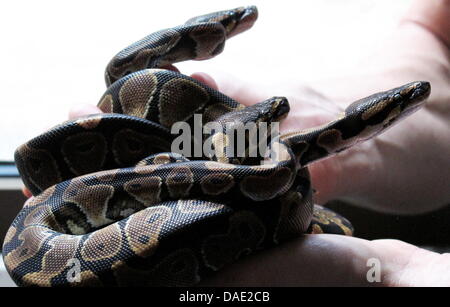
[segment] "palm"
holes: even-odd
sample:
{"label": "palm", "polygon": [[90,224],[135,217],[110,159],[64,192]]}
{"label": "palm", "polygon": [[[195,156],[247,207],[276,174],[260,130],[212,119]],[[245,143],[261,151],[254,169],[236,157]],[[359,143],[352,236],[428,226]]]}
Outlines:
{"label": "palm", "polygon": [[[448,125],[450,114],[450,55],[449,44],[419,24],[412,22],[404,22],[385,45],[389,47],[371,57],[367,63],[359,63],[357,69],[351,75],[335,80],[328,80],[312,83],[307,86],[290,83],[278,86],[278,92],[284,93],[291,101],[291,113],[282,125],[282,130],[296,130],[311,127],[330,121],[351,102],[377,92],[398,86],[413,81],[423,80],[430,81],[432,86],[432,93],[425,108],[377,138],[339,155],[315,164],[311,168],[314,184],[319,193],[316,201],[324,202],[330,199],[342,199],[378,210],[401,213],[417,213],[433,210],[446,204],[450,199],[450,195],[442,195],[450,179],[450,174],[439,170],[450,168],[448,157],[450,155]],[[238,82],[229,82],[219,79],[220,89],[245,104],[253,104],[271,95],[256,85],[235,87]]]}
{"label": "palm", "polygon": [[[351,76],[314,83],[307,87],[296,84],[285,87],[292,109],[282,128],[286,130],[302,129],[326,122],[351,102],[375,92],[388,89],[414,80],[426,80],[432,83],[432,94],[425,108],[397,126],[380,136],[342,154],[315,164],[311,168],[314,184],[322,193],[317,200],[325,201],[331,198],[343,198],[384,211],[414,213],[435,209],[450,202],[448,191],[449,173],[441,170],[450,168],[449,154],[450,82],[450,4],[444,1],[432,3],[441,9],[432,13],[430,2],[417,0],[410,16],[412,21],[404,21],[387,44],[389,48],[377,54],[366,65],[360,65]],[[449,276],[441,273],[449,270],[449,255],[440,255],[394,240],[367,241],[354,238],[318,235],[308,236],[280,249],[268,251],[230,269],[212,283],[227,285],[227,281],[248,276],[249,280],[243,280],[243,285],[257,279],[259,285],[265,285],[264,280],[283,285],[302,284],[317,280],[321,284],[365,284],[366,260],[374,256],[388,266],[383,269],[384,285],[427,285],[449,285]],[[270,95],[256,86],[238,88],[223,80],[219,89],[246,104],[255,103]],[[290,265],[297,267],[292,275]],[[253,95],[248,89],[255,88]],[[314,256],[320,253],[320,260]],[[289,265],[275,265],[281,262]],[[322,267],[318,272],[313,268]],[[319,272],[326,272],[323,277]],[[273,270],[266,269],[275,266]]]}

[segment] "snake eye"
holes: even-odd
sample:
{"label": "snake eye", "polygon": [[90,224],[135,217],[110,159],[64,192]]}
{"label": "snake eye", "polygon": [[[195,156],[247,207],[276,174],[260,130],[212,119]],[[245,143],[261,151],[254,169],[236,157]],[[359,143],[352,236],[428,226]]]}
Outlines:
{"label": "snake eye", "polygon": [[397,104],[401,103],[402,99],[402,96],[401,95],[397,93],[396,95],[395,93],[393,100],[394,98],[394,100]]}

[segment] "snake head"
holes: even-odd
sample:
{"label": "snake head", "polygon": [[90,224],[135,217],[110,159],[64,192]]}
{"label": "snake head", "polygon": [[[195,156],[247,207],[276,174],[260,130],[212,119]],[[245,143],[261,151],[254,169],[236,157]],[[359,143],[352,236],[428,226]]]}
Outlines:
{"label": "snake head", "polygon": [[246,119],[244,123],[249,122],[249,121],[258,123],[265,122],[270,123],[274,122],[278,122],[285,118],[289,112],[290,108],[288,100],[284,97],[273,97],[262,102],[249,106],[242,110],[240,118],[244,118]]}
{"label": "snake head", "polygon": [[[227,113],[219,117],[215,123],[216,125],[211,134],[216,156],[219,162],[228,163],[232,161],[239,164],[247,158],[246,153],[255,149],[260,142],[271,138],[274,132],[279,133],[275,126],[275,131],[272,130],[272,124],[281,120],[288,114],[290,107],[287,99],[283,97],[273,97],[262,102]],[[245,144],[241,144],[239,140],[234,141],[235,134],[243,138]],[[232,152],[238,154],[233,156],[230,155],[226,156],[225,152]],[[260,158],[264,155],[258,157],[253,155],[253,158]]]}
{"label": "snake head", "polygon": [[423,105],[430,94],[431,90],[430,83],[425,81],[416,81],[392,90],[387,96],[385,107],[387,110],[391,110],[384,123],[384,128],[386,128],[418,110]]}
{"label": "snake head", "polygon": [[290,109],[288,100],[284,97],[274,97],[253,105],[245,107],[241,109],[227,113],[218,118],[216,121],[220,123],[224,126],[227,124],[236,123],[237,126],[241,126],[250,123],[260,123],[265,122],[269,123],[276,122],[280,121],[286,117]]}
{"label": "snake head", "polygon": [[356,116],[361,116],[362,121],[368,125],[373,126],[380,126],[380,132],[403,118],[418,110],[425,102],[430,93],[431,89],[430,83],[425,81],[416,81],[391,90],[375,94],[353,103],[346,109],[347,116],[351,116],[353,114],[359,114]]}
{"label": "snake head", "polygon": [[268,121],[276,121],[278,122],[285,118],[290,110],[290,108],[288,100],[284,97],[274,97],[270,99],[265,101],[265,104],[261,105],[263,106],[262,111],[266,114],[268,114]]}
{"label": "snake head", "polygon": [[229,10],[221,11],[200,16],[189,19],[185,24],[207,23],[216,22],[220,22],[224,27],[226,31],[227,38],[234,36],[251,28],[257,19],[258,13],[256,6],[250,6],[246,7],[241,7]]}
{"label": "snake head", "polygon": [[256,6],[250,6],[246,7],[242,7],[229,11],[228,17],[221,21],[227,31],[227,37],[229,38],[247,30],[251,28],[257,19],[258,17],[258,12]]}

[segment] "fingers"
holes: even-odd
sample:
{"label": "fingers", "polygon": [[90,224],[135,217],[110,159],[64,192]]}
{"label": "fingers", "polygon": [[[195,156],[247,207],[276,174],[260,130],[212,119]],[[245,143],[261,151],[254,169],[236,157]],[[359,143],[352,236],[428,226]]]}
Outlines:
{"label": "fingers", "polygon": [[196,72],[191,75],[191,77],[204,84],[216,90],[218,90],[218,86],[216,82],[210,75],[203,72]]}
{"label": "fingers", "polygon": [[262,86],[253,85],[239,79],[233,76],[224,73],[219,75],[217,80],[212,77],[208,74],[203,72],[196,72],[191,75],[191,77],[201,82],[214,89],[219,91],[235,100],[244,105],[249,106],[264,100],[272,96],[268,94],[266,95],[262,89],[261,91]]}
{"label": "fingers", "polygon": [[179,69],[173,65],[171,64],[161,67],[161,69],[164,69],[172,71],[179,73],[180,73]]}
{"label": "fingers", "polygon": [[273,93],[268,93],[264,90],[264,86],[252,84],[248,82],[242,80],[232,75],[222,72],[218,73],[215,73],[215,78],[213,78],[209,75],[204,73],[194,73],[192,77],[202,82],[228,96],[242,104],[248,106],[262,101],[270,97],[274,96]]}
{"label": "fingers", "polygon": [[305,235],[268,250],[264,250],[228,266],[208,280],[203,280],[200,286],[255,286],[259,287],[276,286],[422,286],[448,286],[450,282],[450,274],[441,272],[447,272],[450,265],[450,256],[440,255],[397,240],[381,240],[369,241],[353,237],[324,234],[322,235]]}
{"label": "fingers", "polygon": [[[404,265],[418,248],[399,241],[369,241],[351,237],[332,235],[305,235],[268,250],[262,251],[244,259],[225,268],[210,279],[202,282],[201,286],[335,286],[374,286],[399,284],[398,278],[402,272]],[[379,282],[371,283],[367,278],[368,272],[371,267],[367,265],[369,259],[379,259],[380,278]]]}
{"label": "fingers", "polygon": [[404,19],[406,21],[416,22],[424,27],[432,33],[439,39],[450,49],[450,0],[416,0],[411,7]]}
{"label": "fingers", "polygon": [[69,119],[74,119],[80,117],[87,116],[87,115],[103,113],[99,108],[93,105],[87,104],[80,104],[82,105],[77,105],[72,108],[69,112]]}
{"label": "fingers", "polygon": [[25,197],[28,198],[32,197],[32,194],[26,187],[22,187],[22,192]]}
{"label": "fingers", "polygon": [[333,159],[328,159],[324,160],[319,163],[315,163],[309,166],[310,176],[311,174],[311,179],[314,189],[313,200],[315,204],[321,205],[325,204],[331,200],[339,198],[345,189],[341,187],[342,183],[338,179],[342,171],[341,165],[336,157]]}

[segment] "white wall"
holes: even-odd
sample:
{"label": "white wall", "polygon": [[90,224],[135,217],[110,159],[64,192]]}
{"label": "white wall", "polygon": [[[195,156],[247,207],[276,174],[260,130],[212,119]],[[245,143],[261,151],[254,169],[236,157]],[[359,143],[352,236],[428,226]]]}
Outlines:
{"label": "white wall", "polygon": [[0,133],[0,160],[11,160],[15,148],[48,127],[63,121],[71,105],[78,103],[96,103],[104,91],[103,74],[104,67],[113,55],[132,42],[156,30],[177,25],[194,16],[218,10],[251,4],[258,5],[260,13],[259,21],[252,30],[228,42],[225,52],[216,59],[204,62],[192,62],[179,65],[183,72],[224,70],[245,79],[254,79],[268,84],[281,78],[315,79],[339,74],[380,43],[395,24],[395,20],[407,7],[411,0],[299,0],[293,1],[255,0],[251,1],[243,0],[213,1],[203,0],[181,1],[142,1],[138,0],[116,1],[52,1],[48,0],[30,1],[4,1],[1,6],[0,29],[2,41],[0,51],[2,70],[0,77],[1,108]]}

